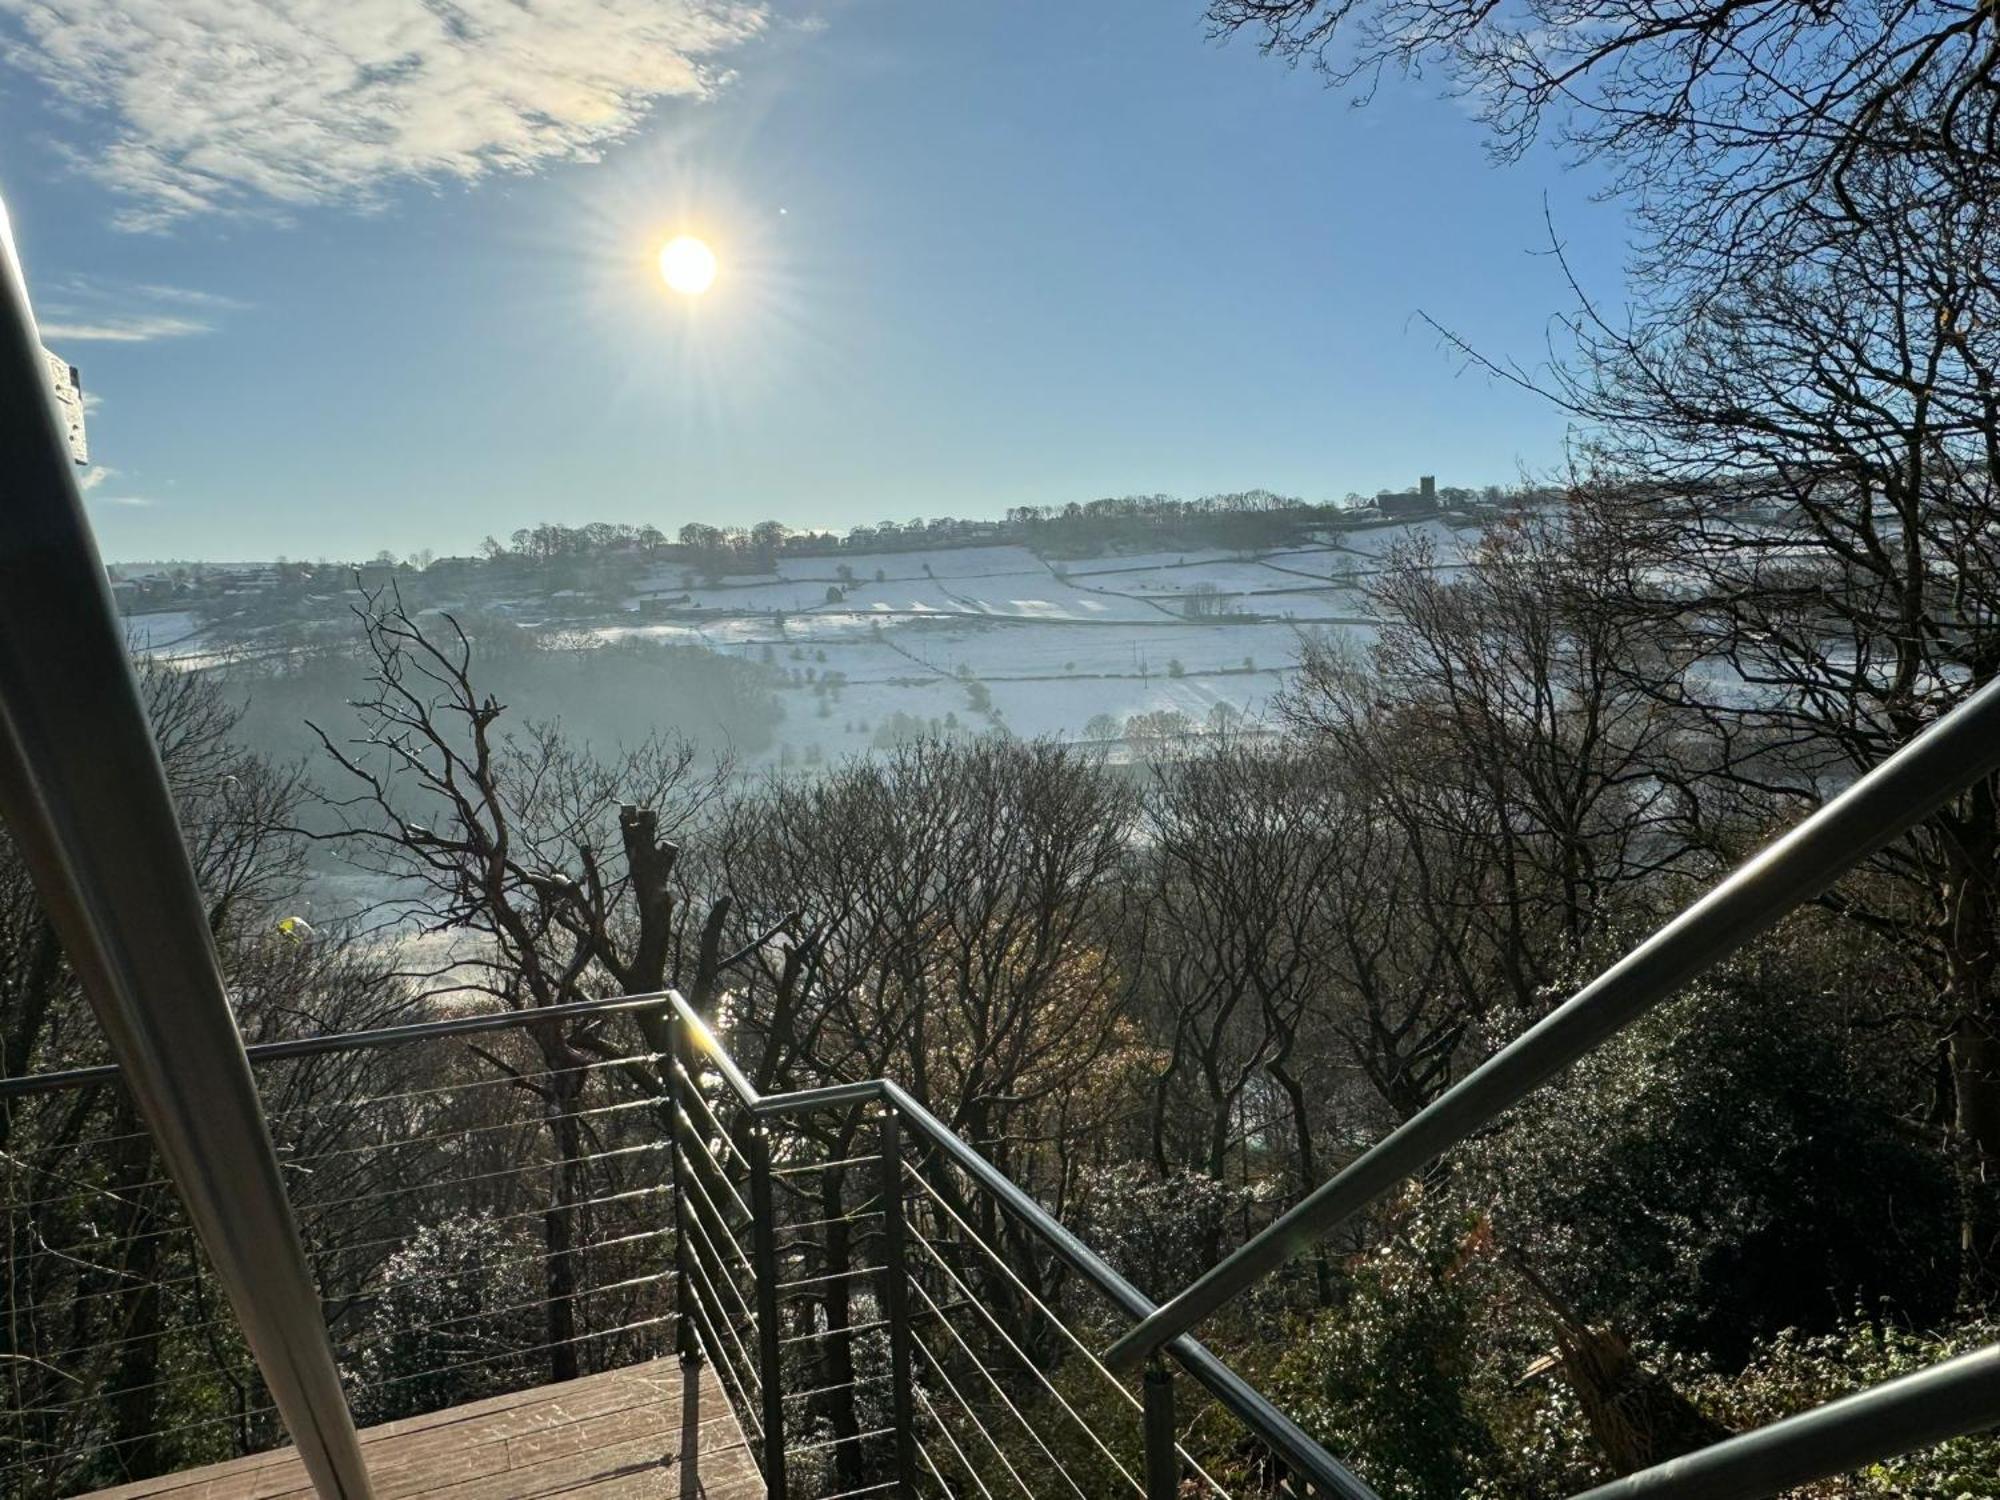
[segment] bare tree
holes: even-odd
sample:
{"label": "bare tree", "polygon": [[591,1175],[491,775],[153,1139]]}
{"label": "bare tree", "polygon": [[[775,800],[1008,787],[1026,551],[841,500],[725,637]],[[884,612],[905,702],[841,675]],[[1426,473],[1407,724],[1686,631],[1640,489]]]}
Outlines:
{"label": "bare tree", "polygon": [[[1304,1196],[1321,1178],[1320,1128],[1339,1113],[1341,1075],[1327,1013],[1329,901],[1352,854],[1340,835],[1339,794],[1323,763],[1291,746],[1255,746],[1226,738],[1206,752],[1154,770],[1136,862],[1138,918],[1131,926],[1141,1007],[1166,1057],[1150,1085],[1151,1156],[1161,1177],[1190,1166],[1223,1183],[1234,1150],[1248,1187],[1252,1143],[1291,1138],[1277,1177],[1284,1197]],[[1204,1254],[1211,1261],[1220,1254],[1220,1222],[1209,1224]],[[1189,1119],[1197,1123],[1191,1139],[1169,1145]],[[1328,1292],[1328,1267],[1321,1261],[1320,1287]]]}
{"label": "bare tree", "polygon": [[[15,1419],[0,1442],[8,1485],[52,1494],[83,1482],[110,1483],[225,1454],[270,1432],[254,1416],[248,1359],[229,1334],[150,1142],[123,1088],[112,1084],[23,1098],[0,1110],[0,1152],[12,1203],[0,1346]],[[236,1018],[250,1041],[379,1024],[394,1018],[408,997],[378,959],[331,932],[310,944],[279,933],[276,919],[297,898],[303,860],[295,823],[300,777],[243,749],[235,739],[240,713],[213,677],[142,658],[135,671],[204,898]],[[0,1030],[8,1075],[100,1061],[99,1034],[11,843],[0,835]],[[319,1146],[350,1141],[359,1116],[352,1056],[290,1065],[266,1104],[309,1120]],[[175,1422],[176,1402],[213,1400],[219,1389],[234,1392],[239,1419],[227,1425]],[[355,1237],[350,1213],[316,1226],[314,1254],[332,1272]],[[303,1213],[334,1174],[297,1184]]]}
{"label": "bare tree", "polygon": [[1209,15],[1217,34],[1248,32],[1285,60],[1310,62],[1363,100],[1387,71],[1439,76],[1485,123],[1496,155],[1516,158],[1543,135],[1554,134],[1574,155],[1605,166],[1640,226],[1637,268],[1642,284],[1712,288],[1746,266],[1784,264],[1799,233],[1865,224],[1869,211],[1856,187],[1873,160],[1994,165],[1995,37],[1990,10],[1975,0],[1911,0],[1874,7],[1829,7],[1797,0],[1747,6],[1724,0],[1601,0],[1582,8],[1544,0],[1501,8],[1475,0],[1211,0]]}
{"label": "bare tree", "polygon": [[[1576,509],[1633,540],[1633,564],[1617,581],[1626,612],[1670,640],[1689,668],[1654,681],[1696,742],[1701,836],[1731,853],[1778,816],[1795,816],[1880,759],[2000,671],[2000,555],[1996,555],[1994,474],[2000,471],[2000,281],[1996,281],[1995,176],[1892,156],[1855,164],[1845,186],[1860,221],[1802,247],[1790,264],[1715,293],[1689,317],[1618,324],[1587,309],[1577,325],[1580,362],[1554,379],[1549,392],[1591,424],[1588,481],[1576,487]],[[1944,997],[1937,1015],[1954,1096],[1944,1125],[1962,1153],[1968,1193],[1968,1274],[1990,1277],[2000,1226],[1990,1201],[2000,1146],[1999,800],[1983,783],[1877,862],[1880,879],[1849,882],[1831,899],[1853,918],[1929,957]]]}
{"label": "bare tree", "polygon": [[[506,708],[474,684],[474,643],[449,615],[419,622],[393,590],[365,594],[357,611],[371,668],[368,692],[355,704],[362,732],[345,740],[311,726],[347,785],[317,799],[333,827],[314,836],[339,842],[357,866],[392,883],[387,912],[403,926],[453,939],[455,955],[437,979],[516,1009],[542,1009],[609,993],[645,993],[677,981],[704,995],[736,955],[719,955],[713,936],[724,914],[712,909],[695,931],[672,878],[680,850],[671,837],[718,801],[724,785],[723,767],[703,768],[691,745],[655,739],[603,759],[575,745],[556,725],[526,724],[517,736],[499,728]],[[550,1378],[566,1380],[578,1372],[576,1243],[585,1229],[586,1153],[579,1108],[591,1061],[614,1051],[599,1028],[587,1024],[531,1027],[541,1064],[534,1076],[491,1058],[539,1101],[558,1160],[545,1224]]]}
{"label": "bare tree", "polygon": [[1311,641],[1280,708],[1294,727],[1330,749],[1351,791],[1400,836],[1384,870],[1406,881],[1407,907],[1466,1002],[1504,998],[1523,1011],[1580,956],[1633,892],[1676,865],[1685,849],[1676,826],[1675,717],[1634,679],[1653,680],[1672,669],[1649,624],[1608,606],[1607,593],[1630,568],[1618,534],[1563,520],[1524,516],[1494,527],[1450,569],[1424,541],[1396,550],[1368,589],[1377,638],[1363,657],[1338,640]]}
{"label": "bare tree", "polygon": [[[1108,1094],[1093,1070],[1116,1047],[1118,986],[1098,936],[1099,913],[1122,853],[1131,800],[1091,757],[1057,745],[923,740],[809,780],[778,780],[735,809],[717,874],[730,891],[732,943],[773,924],[785,934],[760,949],[725,1013],[761,1084],[787,1087],[886,1075],[897,1079],[1019,1181],[1059,1206],[1100,1118],[1096,1104]],[[800,1297],[829,1335],[815,1341],[814,1411],[838,1438],[855,1432],[850,1272],[859,1253],[850,1211],[874,1191],[874,1173],[833,1165],[813,1174],[807,1217],[819,1227],[788,1247],[809,1261],[814,1288]],[[926,1181],[994,1246],[1021,1233],[985,1195],[967,1195],[947,1169],[926,1165]],[[1026,1348],[1047,1337],[1047,1327],[1018,1314],[1019,1290],[978,1261],[963,1268]],[[802,1126],[822,1159],[838,1164],[866,1151],[860,1113]],[[1017,1268],[1038,1296],[1051,1294],[1040,1259],[1016,1243]],[[844,1482],[859,1482],[854,1444],[835,1452]]]}

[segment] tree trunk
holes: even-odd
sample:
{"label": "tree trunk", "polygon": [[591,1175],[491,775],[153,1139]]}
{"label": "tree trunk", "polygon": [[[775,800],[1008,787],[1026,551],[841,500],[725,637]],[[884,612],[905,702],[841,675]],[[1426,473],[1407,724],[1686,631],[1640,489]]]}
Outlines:
{"label": "tree trunk", "polygon": [[[120,1316],[114,1335],[121,1341],[113,1377],[111,1449],[127,1479],[147,1478],[162,1472],[169,1458],[160,1440],[162,1398],[166,1393],[161,1385],[164,1309],[160,1286],[160,1261],[166,1238],[155,1230],[173,1208],[173,1198],[157,1186],[127,1191],[119,1218],[119,1234],[128,1241],[128,1254],[119,1270],[127,1288],[119,1298]],[[157,1165],[149,1135],[143,1135],[130,1104],[122,1104],[116,1115],[117,1129],[130,1135],[113,1159],[114,1180],[130,1181],[154,1175]]]}
{"label": "tree trunk", "polygon": [[1961,1210],[1961,1296],[1970,1308],[1988,1306],[2000,1299],[2000,1017],[1995,1016],[1994,902],[1978,871],[1961,874],[1947,907],[1951,912],[1950,989],[1956,1015],[1949,1037],[1949,1061],[1953,1087],[1953,1137]]}
{"label": "tree trunk", "polygon": [[[1299,1194],[1301,1200],[1310,1194],[1319,1184],[1315,1142],[1308,1114],[1303,1082],[1280,1063],[1273,1061],[1268,1070],[1286,1096],[1294,1117]],[[1332,1271],[1324,1240],[1315,1241],[1314,1256],[1315,1293],[1318,1306],[1325,1307],[1332,1305]]]}
{"label": "tree trunk", "polygon": [[[837,1490],[859,1489],[864,1482],[861,1447],[855,1440],[861,1430],[854,1400],[855,1368],[851,1333],[851,1304],[852,1238],[849,1225],[844,1222],[844,1169],[821,1171],[822,1182],[818,1217],[825,1218],[823,1288],[827,1335],[823,1340],[820,1379],[822,1394],[814,1403],[832,1429]],[[847,1136],[838,1149],[845,1156],[852,1136]]]}
{"label": "tree trunk", "polygon": [[[37,923],[19,994],[6,997],[7,1022],[4,1042],[0,1042],[0,1066],[8,1077],[22,1077],[30,1068],[63,974],[62,951],[52,926],[44,919]],[[0,1111],[0,1149],[7,1147],[13,1130],[13,1111]]]}
{"label": "tree trunk", "polygon": [[578,1281],[576,1205],[583,1197],[583,1149],[579,1124],[575,1117],[585,1075],[577,1070],[555,1074],[549,1126],[557,1156],[550,1207],[544,1213],[546,1318],[550,1381],[561,1382],[575,1378],[580,1371],[577,1306]]}

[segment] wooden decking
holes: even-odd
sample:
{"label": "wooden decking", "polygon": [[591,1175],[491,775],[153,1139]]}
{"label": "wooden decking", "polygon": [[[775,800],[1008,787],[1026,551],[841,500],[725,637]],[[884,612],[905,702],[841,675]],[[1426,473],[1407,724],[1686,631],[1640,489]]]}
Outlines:
{"label": "wooden decking", "polygon": [[[605,1500],[761,1500],[765,1493],[739,1427],[708,1370],[696,1386],[684,1387],[678,1361],[666,1359],[366,1429],[360,1436],[377,1500],[431,1495],[447,1500],[526,1500],[557,1496]],[[96,1492],[89,1500],[285,1500],[314,1494],[294,1451],[285,1449]]]}

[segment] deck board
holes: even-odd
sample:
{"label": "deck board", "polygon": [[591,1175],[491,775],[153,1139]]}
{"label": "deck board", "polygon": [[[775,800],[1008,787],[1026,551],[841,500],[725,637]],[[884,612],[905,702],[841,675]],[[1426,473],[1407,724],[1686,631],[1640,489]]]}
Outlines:
{"label": "deck board", "polygon": [[[597,1500],[762,1500],[764,1491],[740,1428],[710,1370],[693,1386],[684,1386],[678,1361],[664,1359],[364,1429],[360,1438],[378,1500],[425,1495],[457,1500],[531,1500],[558,1496]],[[293,1450],[286,1448],[94,1492],[87,1500],[310,1500],[313,1491]]]}

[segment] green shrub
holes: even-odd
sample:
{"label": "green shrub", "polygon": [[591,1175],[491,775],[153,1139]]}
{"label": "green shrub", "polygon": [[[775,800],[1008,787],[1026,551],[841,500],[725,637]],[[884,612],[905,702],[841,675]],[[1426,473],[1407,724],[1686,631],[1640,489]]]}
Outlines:
{"label": "green shrub", "polygon": [[[2000,1325],[1990,1320],[1969,1321],[1942,1332],[1920,1332],[1863,1317],[1858,1312],[1832,1332],[1809,1336],[1787,1331],[1762,1344],[1740,1374],[1711,1376],[1690,1390],[1719,1420],[1744,1431],[2000,1341]],[[1956,1440],[1872,1466],[1861,1473],[1792,1492],[1793,1500],[1854,1500],[1893,1497],[1897,1500],[1969,1500],[2000,1496],[2000,1437],[1990,1433]]]}

